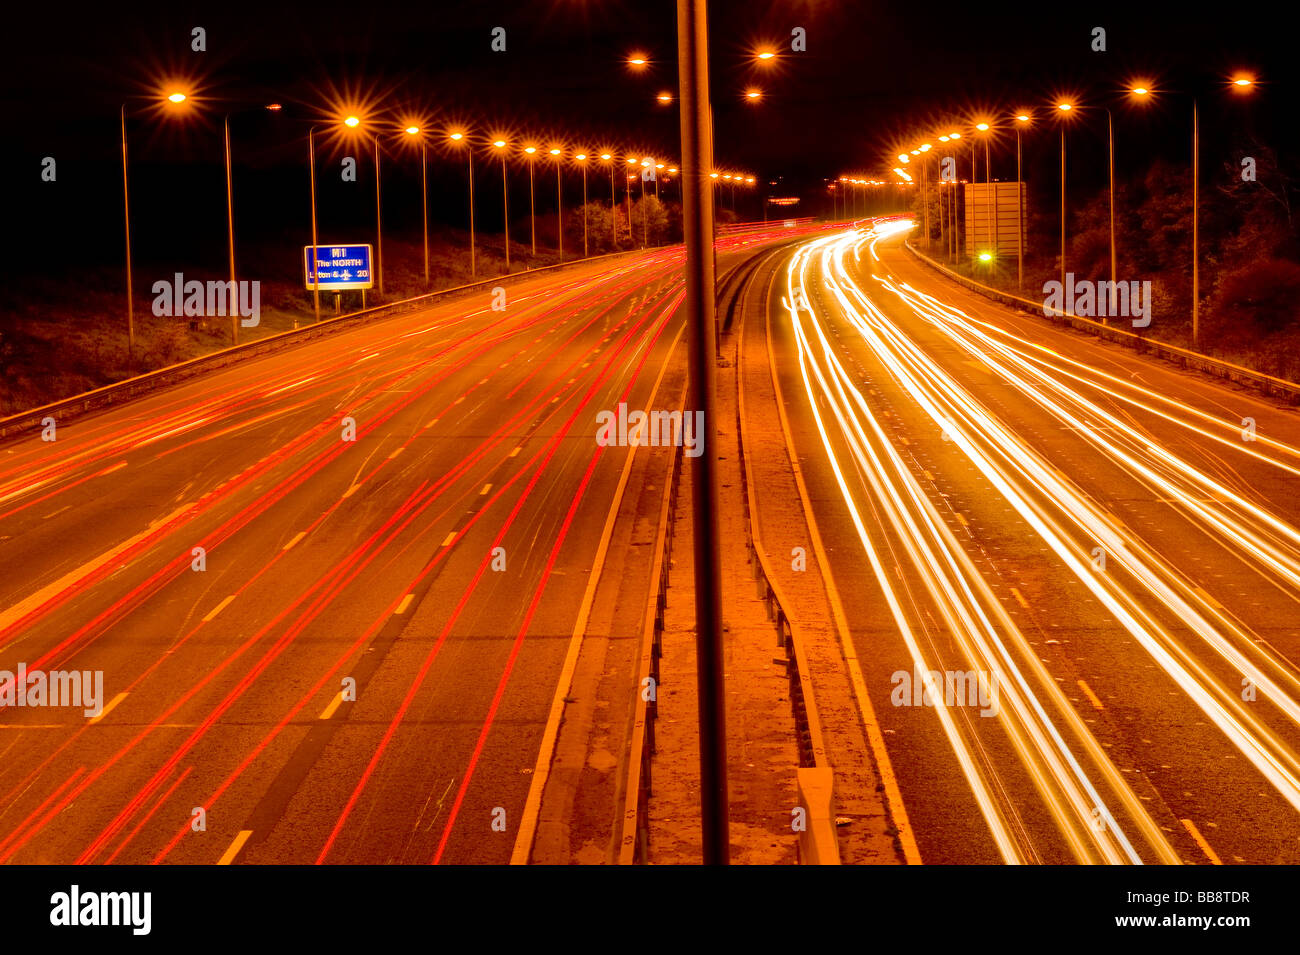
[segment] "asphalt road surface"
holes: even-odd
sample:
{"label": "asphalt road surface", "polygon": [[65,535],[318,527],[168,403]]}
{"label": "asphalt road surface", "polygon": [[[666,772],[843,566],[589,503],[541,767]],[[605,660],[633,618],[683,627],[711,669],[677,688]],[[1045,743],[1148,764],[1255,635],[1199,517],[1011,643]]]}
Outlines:
{"label": "asphalt road surface", "polygon": [[[82,707],[13,705],[0,709],[0,861],[24,863],[504,863],[511,857],[561,668],[588,585],[599,576],[596,557],[627,452],[596,442],[596,415],[625,401],[633,408],[670,407],[681,395],[656,394],[682,329],[682,251],[678,246],[506,282],[506,307],[495,311],[489,288],[235,366],[121,406],[61,423],[52,442],[34,434],[0,448],[0,670],[101,674],[103,712],[86,716]],[[788,230],[719,239],[720,271]],[[0,693],[16,693],[16,678],[0,675]]]}
{"label": "asphalt road surface", "polygon": [[905,804],[924,862],[1294,863],[1300,859],[1300,494],[1300,416],[1276,403],[998,305],[939,276],[902,250],[900,237],[880,232],[813,239],[785,257],[769,293],[770,341],[809,496]]}

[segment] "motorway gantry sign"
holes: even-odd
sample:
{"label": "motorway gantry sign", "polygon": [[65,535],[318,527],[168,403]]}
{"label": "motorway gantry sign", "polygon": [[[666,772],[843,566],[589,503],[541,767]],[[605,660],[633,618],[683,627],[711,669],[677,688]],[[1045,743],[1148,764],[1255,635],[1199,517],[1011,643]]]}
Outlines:
{"label": "motorway gantry sign", "polygon": [[331,291],[369,289],[373,287],[372,246],[357,245],[304,247],[305,286],[310,291],[318,280],[320,291]]}

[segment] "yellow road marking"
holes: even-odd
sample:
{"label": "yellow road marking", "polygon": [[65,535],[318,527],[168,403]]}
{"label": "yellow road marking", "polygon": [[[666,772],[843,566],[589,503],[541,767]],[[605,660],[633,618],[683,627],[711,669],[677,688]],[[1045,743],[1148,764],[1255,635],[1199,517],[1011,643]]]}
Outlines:
{"label": "yellow road marking", "polygon": [[120,702],[128,695],[126,692],[121,692],[114,697],[101,711],[100,713],[90,719],[90,724],[94,724],[100,721]]}
{"label": "yellow road marking", "polygon": [[1105,709],[1102,702],[1084,680],[1078,679],[1077,684],[1090,701],[1094,708],[1100,711]]}
{"label": "yellow road marking", "polygon": [[1180,821],[1191,835],[1198,845],[1214,865],[1221,865],[1223,864],[1220,858],[1214,851],[1190,819],[1181,819]]}
{"label": "yellow road marking", "polygon": [[1018,589],[1014,587],[1010,587],[1010,592],[1016,601],[1025,609],[1030,609],[1030,605]]}
{"label": "yellow road marking", "polygon": [[234,594],[228,596],[222,601],[202,619],[202,622],[209,622],[213,619],[230,603],[236,598]]}
{"label": "yellow road marking", "polygon": [[237,836],[217,863],[217,865],[230,865],[239,852],[252,834],[252,830],[241,830]]}
{"label": "yellow road marking", "polygon": [[331,701],[320,715],[318,719],[327,720],[331,718],[343,701],[343,691],[341,691],[333,697]]}
{"label": "yellow road marking", "polygon": [[415,594],[408,593],[396,609],[395,614],[403,614],[413,600]]}
{"label": "yellow road marking", "polygon": [[285,551],[289,550],[305,537],[305,530],[304,532],[300,532],[285,545],[281,550]]}

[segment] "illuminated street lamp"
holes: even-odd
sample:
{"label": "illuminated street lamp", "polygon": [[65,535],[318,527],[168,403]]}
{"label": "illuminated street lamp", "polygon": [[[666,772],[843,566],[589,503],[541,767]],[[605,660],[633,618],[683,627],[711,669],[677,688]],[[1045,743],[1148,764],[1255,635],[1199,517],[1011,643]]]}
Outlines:
{"label": "illuminated street lamp", "polygon": [[611,229],[612,251],[618,251],[618,239],[616,225],[616,190],[614,172],[615,166],[611,152],[603,152],[599,158],[609,166],[611,193]]}
{"label": "illuminated street lamp", "polygon": [[469,217],[471,248],[471,276],[476,277],[475,223],[474,216],[474,188],[473,165],[473,148],[468,142],[465,132],[457,130],[449,134],[449,140],[458,145],[463,144],[467,145],[469,197]]}
{"label": "illuminated street lamp", "polygon": [[628,56],[626,62],[630,69],[637,71],[641,71],[645,69],[649,62],[648,56],[644,52],[636,51]]}
{"label": "illuminated street lamp", "polygon": [[[1194,95],[1192,102],[1192,217],[1192,336],[1194,348],[1199,348],[1199,170],[1200,166],[1199,151],[1199,119],[1198,100]],[[1245,74],[1238,74],[1229,80],[1228,84],[1235,93],[1251,93],[1256,85],[1255,77]],[[1130,93],[1144,101],[1153,91],[1144,84],[1130,88]]]}
{"label": "illuminated street lamp", "polygon": [[761,90],[757,88],[750,88],[745,92],[745,96],[748,101],[752,103],[755,103],[760,100],[763,94]]}
{"label": "illuminated street lamp", "polygon": [[508,220],[508,188],[506,159],[508,142],[503,139],[497,139],[493,141],[493,145],[498,151],[501,157],[501,161],[503,188],[503,222],[506,269],[507,275],[510,270],[510,258]]}
{"label": "illuminated street lamp", "polygon": [[1061,288],[1065,289],[1066,277],[1066,218],[1067,214],[1066,193],[1066,128],[1063,120],[1068,117],[1074,105],[1066,101],[1055,104],[1058,111],[1058,118],[1062,120],[1060,127],[1060,273]]}
{"label": "illuminated street lamp", "polygon": [[[630,245],[634,245],[634,228],[632,219],[631,198],[631,184],[637,177],[633,175],[628,175],[625,194],[626,208],[626,215],[629,233],[629,241]],[[634,157],[629,157],[626,161],[627,165],[635,167],[638,161]]]}
{"label": "illuminated street lamp", "polygon": [[548,151],[555,163],[557,178],[557,239],[560,262],[563,262],[563,232],[562,209],[562,165],[561,161],[562,151],[558,148],[553,147]]}
{"label": "illuminated street lamp", "polygon": [[532,255],[536,257],[535,214],[534,169],[534,157],[538,149],[534,145],[525,146],[524,151],[528,158],[530,193],[530,227]]}
{"label": "illuminated street lamp", "polygon": [[584,248],[584,258],[589,256],[588,241],[587,205],[588,201],[587,186],[587,162],[588,157],[585,152],[578,152],[574,158],[581,165],[583,188],[582,213]]}
{"label": "illuminated street lamp", "polygon": [[403,132],[410,137],[419,139],[421,163],[422,206],[423,242],[425,284],[427,289],[430,280],[429,269],[428,222],[427,183],[427,144],[419,126],[413,124],[405,127]]}
{"label": "illuminated street lamp", "polygon": [[1018,290],[1023,291],[1023,255],[1024,233],[1024,189],[1022,183],[1022,153],[1021,130],[1031,122],[1031,116],[1026,112],[1020,112],[1015,116],[1016,124],[1017,150],[1017,182],[1019,193],[1017,199],[1019,226],[1017,245],[1018,275]]}
{"label": "illuminated street lamp", "polygon": [[672,104],[673,100],[673,97],[671,93],[665,91],[659,93],[656,98],[658,102],[664,105]]}
{"label": "illuminated street lamp", "polygon": [[[128,148],[126,118],[126,103],[121,105],[120,113],[125,237],[125,256],[128,315],[128,366],[133,365],[134,339],[133,274],[132,270],[128,176]],[[188,99],[188,95],[179,91],[173,91],[165,97],[167,101],[177,106]],[[227,137],[227,158],[229,150]]]}

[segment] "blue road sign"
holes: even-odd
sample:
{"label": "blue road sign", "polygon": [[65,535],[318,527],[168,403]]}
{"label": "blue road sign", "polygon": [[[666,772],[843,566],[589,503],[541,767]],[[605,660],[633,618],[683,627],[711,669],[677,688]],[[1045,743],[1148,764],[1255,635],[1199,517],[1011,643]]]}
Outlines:
{"label": "blue road sign", "polygon": [[310,291],[317,280],[321,291],[333,291],[372,288],[374,284],[372,268],[372,246],[368,245],[317,246],[313,257],[313,247],[304,247],[305,286]]}

